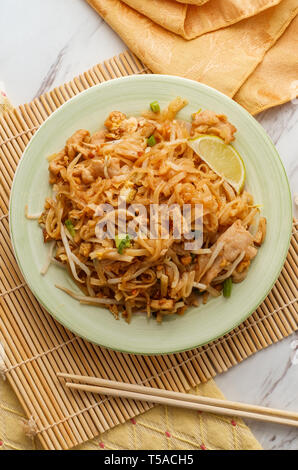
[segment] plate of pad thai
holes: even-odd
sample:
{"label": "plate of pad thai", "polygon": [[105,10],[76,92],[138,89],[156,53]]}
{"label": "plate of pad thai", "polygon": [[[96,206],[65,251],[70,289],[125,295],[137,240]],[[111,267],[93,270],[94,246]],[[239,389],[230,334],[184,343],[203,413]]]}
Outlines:
{"label": "plate of pad thai", "polygon": [[252,314],[268,293],[279,275],[288,249],[291,231],[291,199],[286,175],[276,149],[257,121],[231,99],[204,85],[177,77],[147,75],[122,78],[93,87],[67,102],[44,123],[28,145],[16,172],[10,202],[10,229],[15,255],[28,285],[46,310],[66,327],[90,341],[112,349],[139,354],[164,354],[191,349],[210,342],[232,330]]}

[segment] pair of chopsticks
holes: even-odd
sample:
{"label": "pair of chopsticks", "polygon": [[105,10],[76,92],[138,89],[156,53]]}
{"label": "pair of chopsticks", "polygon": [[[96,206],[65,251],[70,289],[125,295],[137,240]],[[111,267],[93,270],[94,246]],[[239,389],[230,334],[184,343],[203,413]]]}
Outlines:
{"label": "pair of chopsticks", "polygon": [[184,393],[177,392],[114,381],[107,380],[99,378],[63,373],[58,373],[57,376],[69,380],[74,380],[81,383],[65,382],[66,387],[72,389],[97,394],[142,401],[194,410],[235,417],[246,418],[298,427],[298,413],[237,402],[230,401]]}

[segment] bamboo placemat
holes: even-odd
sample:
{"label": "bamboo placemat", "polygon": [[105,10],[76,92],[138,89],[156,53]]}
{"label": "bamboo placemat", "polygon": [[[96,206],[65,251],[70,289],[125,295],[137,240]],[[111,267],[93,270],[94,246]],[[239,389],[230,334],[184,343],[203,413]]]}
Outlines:
{"label": "bamboo placemat", "polygon": [[99,397],[65,389],[56,378],[56,372],[60,370],[82,374],[90,374],[127,382],[140,383],[176,391],[184,391],[230,368],[256,352],[286,337],[298,328],[297,256],[298,234],[296,221],[294,225],[290,249],[281,275],[267,298],[251,317],[229,334],[206,346],[183,353],[165,356],[136,356],[114,352],[91,344],[74,335],[55,321],[37,301],[26,284],[15,261],[9,237],[8,214],[10,188],[18,162],[31,137],[47,117],[62,104],[73,96],[94,85],[121,76],[151,72],[130,52],[125,52],[77,77],[73,80],[6,114],[0,121],[0,229],[1,233],[0,248],[1,265],[0,276],[0,301],[1,305],[0,324],[0,339],[4,346],[6,357],[2,368],[25,410],[31,425],[45,449],[67,449],[93,438],[97,435],[149,409],[152,405],[129,400]]}

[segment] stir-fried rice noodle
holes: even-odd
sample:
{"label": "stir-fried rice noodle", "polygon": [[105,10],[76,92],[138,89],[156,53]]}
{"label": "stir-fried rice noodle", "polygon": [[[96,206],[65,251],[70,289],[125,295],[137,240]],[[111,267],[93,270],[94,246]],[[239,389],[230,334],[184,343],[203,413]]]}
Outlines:
{"label": "stir-fried rice noodle", "polygon": [[[60,286],[63,291],[84,304],[99,305],[109,308],[117,319],[121,314],[128,322],[133,313],[143,311],[149,316],[154,315],[159,322],[167,314],[183,314],[188,307],[199,304],[202,293],[204,303],[209,295],[221,296],[224,281],[231,277],[236,282],[242,281],[248,273],[249,266],[265,236],[265,219],[259,218],[259,208],[254,203],[252,195],[244,190],[238,195],[233,187],[211,169],[188,145],[188,138],[201,134],[217,135],[229,144],[234,138],[235,128],[226,118],[211,111],[204,111],[193,114],[191,124],[178,119],[176,115],[187,103],[178,97],[165,109],[159,112],[146,111],[141,117],[129,117],[115,110],[107,117],[105,128],[92,134],[85,130],[80,130],[68,139],[64,149],[49,157],[49,174],[54,196],[46,199],[44,210],[41,215],[30,215],[26,212],[29,218],[38,218],[43,231],[44,241],[53,243],[42,271],[45,275],[51,261],[65,266],[82,291],[78,294]],[[203,246],[193,252],[186,250],[183,235],[179,241],[173,237],[173,216],[170,220],[170,232],[168,240],[161,236],[162,227],[158,224],[158,238],[143,237],[131,238],[126,246],[120,251],[115,239],[101,239],[97,237],[96,225],[111,215],[97,213],[98,204],[108,204],[115,208],[116,218],[116,236],[118,232],[117,216],[125,213],[128,221],[141,220],[141,214],[132,214],[128,209],[129,204],[142,204],[147,210],[148,223],[150,218],[150,207],[152,203],[168,205],[200,204],[203,208]],[[127,203],[126,209],[117,209],[119,196]]]}
{"label": "stir-fried rice noodle", "polygon": [[43,267],[40,272],[43,275],[45,275],[47,272],[52,262],[52,257],[54,252],[55,246],[54,242],[52,242],[48,252],[46,261]]}

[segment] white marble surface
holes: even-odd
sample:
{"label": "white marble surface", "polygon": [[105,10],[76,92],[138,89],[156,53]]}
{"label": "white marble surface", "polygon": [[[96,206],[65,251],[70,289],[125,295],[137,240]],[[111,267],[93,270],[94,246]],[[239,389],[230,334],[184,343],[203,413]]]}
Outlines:
{"label": "white marble surface", "polygon": [[[7,92],[14,105],[30,101],[45,91],[68,80],[98,63],[124,50],[125,46],[117,36],[83,0],[0,0],[0,80],[5,82]],[[298,333],[258,353],[215,379],[228,399],[235,400],[298,411],[298,361],[291,360],[295,351],[290,347],[295,340],[298,355]],[[293,194],[298,192],[298,99],[296,103],[290,103],[262,114],[258,119],[274,141],[285,165]],[[296,429],[255,422],[249,424],[264,449],[298,449],[298,433]],[[293,209],[298,217],[298,206]]]}

